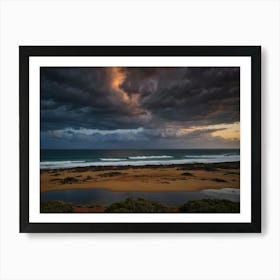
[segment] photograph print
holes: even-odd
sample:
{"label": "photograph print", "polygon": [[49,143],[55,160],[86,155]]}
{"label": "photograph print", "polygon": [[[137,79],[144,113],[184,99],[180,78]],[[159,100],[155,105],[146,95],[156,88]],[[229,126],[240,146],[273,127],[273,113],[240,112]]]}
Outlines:
{"label": "photograph print", "polygon": [[20,232],[133,232],[137,233],[146,232],[261,232],[261,48],[257,46],[19,46],[20,106]]}
{"label": "photograph print", "polygon": [[40,67],[40,213],[213,213],[240,213],[240,67]]}

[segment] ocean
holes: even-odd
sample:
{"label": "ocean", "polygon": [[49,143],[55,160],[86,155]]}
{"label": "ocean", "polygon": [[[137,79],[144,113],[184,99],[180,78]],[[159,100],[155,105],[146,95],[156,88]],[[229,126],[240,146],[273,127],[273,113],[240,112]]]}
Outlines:
{"label": "ocean", "polygon": [[240,161],[240,149],[172,149],[138,150],[134,149],[124,150],[46,150],[42,149],[40,155],[40,169],[49,169],[68,168],[92,166],[124,166],[165,165],[179,164],[202,163],[208,163],[227,162]]}

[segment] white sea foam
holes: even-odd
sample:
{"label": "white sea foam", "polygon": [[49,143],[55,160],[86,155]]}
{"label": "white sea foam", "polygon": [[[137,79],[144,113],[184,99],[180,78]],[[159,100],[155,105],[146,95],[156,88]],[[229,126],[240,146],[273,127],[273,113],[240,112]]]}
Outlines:
{"label": "white sea foam", "polygon": [[134,166],[157,165],[165,165],[180,164],[203,163],[210,163],[227,162],[240,161],[240,156],[230,156],[226,157],[207,158],[187,159],[188,158],[180,159],[158,160],[150,160],[146,158],[146,160],[118,161],[97,161],[93,162],[77,161],[55,161],[41,162],[40,165],[41,169],[46,169],[69,168],[79,167],[98,166]]}
{"label": "white sea foam", "polygon": [[173,156],[162,155],[160,156],[132,156],[128,158],[134,160],[150,159],[166,159],[173,158]]}
{"label": "white sea foam", "polygon": [[44,166],[52,166],[56,165],[59,166],[64,165],[62,166],[69,164],[76,164],[85,163],[85,161],[42,161],[44,162],[40,162],[41,167]]}
{"label": "white sea foam", "polygon": [[185,155],[186,158],[218,158],[229,157],[234,156],[238,156],[240,155],[232,154],[224,154],[218,155],[212,154],[214,155]]}
{"label": "white sea foam", "polygon": [[101,161],[125,161],[128,159],[120,158],[100,158]]}

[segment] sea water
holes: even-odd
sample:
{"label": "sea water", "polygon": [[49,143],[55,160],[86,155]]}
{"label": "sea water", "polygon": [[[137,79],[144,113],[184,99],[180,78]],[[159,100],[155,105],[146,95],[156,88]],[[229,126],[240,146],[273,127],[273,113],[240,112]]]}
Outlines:
{"label": "sea water", "polygon": [[98,166],[130,166],[159,165],[186,164],[195,163],[210,163],[227,162],[240,161],[240,149],[169,149],[147,150],[125,150],[120,150],[41,150],[40,157],[40,168],[43,169],[71,168],[75,167]]}

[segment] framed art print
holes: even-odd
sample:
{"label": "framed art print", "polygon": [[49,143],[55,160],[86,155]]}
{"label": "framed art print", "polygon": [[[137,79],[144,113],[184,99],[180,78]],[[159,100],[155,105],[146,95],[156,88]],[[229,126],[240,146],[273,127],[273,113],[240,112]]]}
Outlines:
{"label": "framed art print", "polygon": [[261,232],[261,47],[257,46],[19,46],[20,104],[20,232]]}

